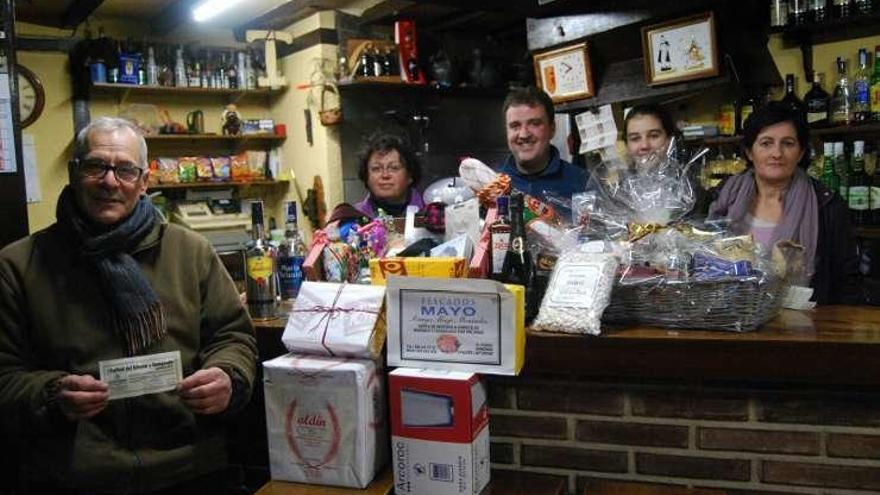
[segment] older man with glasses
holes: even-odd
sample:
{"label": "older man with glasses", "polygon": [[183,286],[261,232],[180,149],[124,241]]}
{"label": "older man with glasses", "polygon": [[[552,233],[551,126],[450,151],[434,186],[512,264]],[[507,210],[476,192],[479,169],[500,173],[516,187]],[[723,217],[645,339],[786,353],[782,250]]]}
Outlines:
{"label": "older man with glasses", "polygon": [[[255,372],[256,348],[251,320],[239,301],[237,291],[210,244],[200,236],[181,227],[164,223],[145,194],[148,176],[146,143],[135,126],[122,118],[98,118],[77,135],[75,158],[69,165],[70,183],[59,196],[55,224],[0,250],[0,414],[21,440],[21,493],[37,494],[124,493],[220,493],[224,488],[225,446],[224,419],[247,404]],[[166,385],[140,389],[132,384],[165,381]]]}

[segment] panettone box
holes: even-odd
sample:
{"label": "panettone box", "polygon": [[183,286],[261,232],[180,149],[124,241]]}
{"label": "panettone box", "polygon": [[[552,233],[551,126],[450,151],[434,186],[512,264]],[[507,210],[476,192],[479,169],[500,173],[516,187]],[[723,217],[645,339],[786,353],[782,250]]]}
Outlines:
{"label": "panettone box", "polygon": [[374,361],[297,355],[291,353],[263,363],[265,403],[271,477],[275,480],[365,488],[388,459],[388,434],[384,382],[382,371]]}

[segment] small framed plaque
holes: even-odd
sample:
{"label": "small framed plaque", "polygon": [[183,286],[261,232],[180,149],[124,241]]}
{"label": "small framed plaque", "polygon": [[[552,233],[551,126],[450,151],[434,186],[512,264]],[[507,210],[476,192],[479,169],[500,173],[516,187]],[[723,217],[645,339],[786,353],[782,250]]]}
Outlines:
{"label": "small framed plaque", "polygon": [[588,44],[586,42],[541,53],[534,54],[534,67],[538,86],[548,94],[554,103],[590,98],[595,96],[591,66],[588,50]]}
{"label": "small framed plaque", "polygon": [[644,27],[642,29],[642,37],[645,76],[647,85],[659,85],[717,76],[719,72],[718,54],[713,13],[710,11],[693,16]]}

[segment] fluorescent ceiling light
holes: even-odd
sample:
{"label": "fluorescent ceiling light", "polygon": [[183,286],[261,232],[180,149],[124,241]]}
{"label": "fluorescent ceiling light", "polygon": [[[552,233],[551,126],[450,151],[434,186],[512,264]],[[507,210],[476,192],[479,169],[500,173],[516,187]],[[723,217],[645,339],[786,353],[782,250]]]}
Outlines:
{"label": "fluorescent ceiling light", "polygon": [[202,22],[211,18],[223,12],[236,4],[240,3],[244,0],[205,0],[192,9],[193,17],[196,22]]}

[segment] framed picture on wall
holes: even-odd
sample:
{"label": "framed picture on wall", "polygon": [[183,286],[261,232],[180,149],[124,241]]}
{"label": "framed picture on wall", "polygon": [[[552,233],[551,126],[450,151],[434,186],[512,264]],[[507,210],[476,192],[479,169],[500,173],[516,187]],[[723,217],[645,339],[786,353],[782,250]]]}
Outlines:
{"label": "framed picture on wall", "polygon": [[648,26],[642,28],[642,37],[645,77],[647,85],[660,85],[716,76],[719,74],[718,51],[713,13],[709,11],[697,15]]}
{"label": "framed picture on wall", "polygon": [[593,84],[592,73],[587,43],[586,42],[541,53],[534,54],[534,67],[538,86],[550,96],[553,102],[557,103],[588,98],[595,96],[595,89]]}

